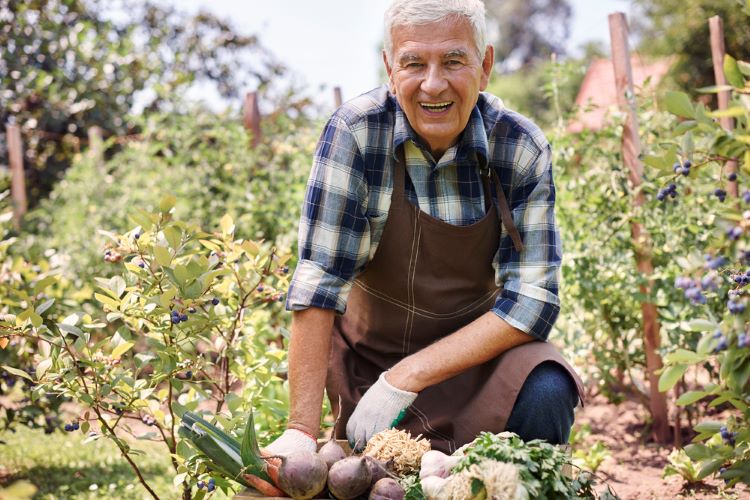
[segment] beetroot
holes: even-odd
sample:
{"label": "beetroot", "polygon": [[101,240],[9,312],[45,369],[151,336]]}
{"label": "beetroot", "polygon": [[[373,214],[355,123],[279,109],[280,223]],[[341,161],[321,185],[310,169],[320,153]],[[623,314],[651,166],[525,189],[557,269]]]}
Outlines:
{"label": "beetroot", "polygon": [[371,484],[374,484],[378,481],[383,478],[388,477],[389,470],[388,465],[370,456],[365,456],[366,461],[371,473]]}
{"label": "beetroot", "polygon": [[291,497],[296,500],[309,500],[322,491],[326,484],[328,468],[324,460],[315,453],[300,450],[280,456],[281,462],[278,473],[279,481],[278,486]]}
{"label": "beetroot", "polygon": [[365,457],[352,457],[345,458],[334,463],[331,467],[328,473],[328,486],[329,490],[334,497],[340,500],[348,500],[353,499],[365,492],[370,486],[372,476]]}
{"label": "beetroot", "polygon": [[397,481],[388,477],[378,480],[373,486],[369,495],[368,500],[403,500],[405,495],[405,491]]}
{"label": "beetroot", "polygon": [[333,438],[323,445],[318,452],[321,457],[326,463],[329,469],[336,462],[346,457],[347,456],[345,452],[335,439]]}

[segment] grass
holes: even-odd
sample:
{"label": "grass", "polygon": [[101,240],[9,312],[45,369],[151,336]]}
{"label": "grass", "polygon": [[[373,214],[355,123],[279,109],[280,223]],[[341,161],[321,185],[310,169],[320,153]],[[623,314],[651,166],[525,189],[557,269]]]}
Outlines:
{"label": "grass", "polygon": [[[114,443],[104,438],[84,444],[85,436],[80,432],[69,433],[57,432],[47,435],[42,431],[19,426],[16,431],[0,434],[0,489],[20,480],[26,480],[38,488],[34,499],[89,499],[112,498],[131,500],[151,498],[138,480],[129,464],[124,460]],[[142,441],[134,442],[131,446],[146,452],[134,458],[146,480],[162,499],[180,499],[181,493],[172,483],[174,472],[163,444]],[[217,490],[207,498],[218,499],[232,498]]]}

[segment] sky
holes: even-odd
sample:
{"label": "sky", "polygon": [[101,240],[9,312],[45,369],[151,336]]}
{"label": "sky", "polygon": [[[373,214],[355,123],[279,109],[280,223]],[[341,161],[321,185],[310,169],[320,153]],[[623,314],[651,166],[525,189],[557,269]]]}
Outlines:
{"label": "sky", "polygon": [[[341,87],[344,100],[363,93],[380,84],[379,73],[382,63],[380,56],[383,14],[391,0],[178,0],[163,0],[187,12],[203,9],[230,20],[238,32],[258,35],[262,44],[266,47],[293,71],[295,81],[313,90],[326,86],[315,94],[323,105],[328,99],[333,107],[333,86]],[[568,50],[572,51],[588,40],[600,40],[609,45],[607,14],[618,11],[628,13],[630,1],[626,0],[569,0],[574,11]],[[207,97],[202,89],[197,89],[195,97]]]}

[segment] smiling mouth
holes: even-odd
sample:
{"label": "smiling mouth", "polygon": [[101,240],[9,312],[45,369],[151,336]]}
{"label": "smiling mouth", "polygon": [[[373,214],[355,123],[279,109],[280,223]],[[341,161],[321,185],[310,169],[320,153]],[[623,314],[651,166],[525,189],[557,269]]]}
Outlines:
{"label": "smiling mouth", "polygon": [[447,110],[453,103],[451,100],[446,102],[434,103],[427,103],[423,102],[419,103],[422,108],[430,112],[441,112]]}

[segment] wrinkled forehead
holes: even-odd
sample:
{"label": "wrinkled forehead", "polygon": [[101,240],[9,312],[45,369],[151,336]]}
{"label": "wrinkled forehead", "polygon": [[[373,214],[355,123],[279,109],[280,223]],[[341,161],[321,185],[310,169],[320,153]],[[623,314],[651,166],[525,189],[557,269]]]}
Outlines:
{"label": "wrinkled forehead", "polygon": [[441,55],[465,55],[472,54],[477,51],[472,26],[465,18],[452,16],[442,20],[425,24],[394,25],[391,31],[392,47],[394,58],[400,58],[406,55],[418,54],[424,52]]}

